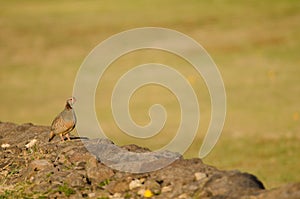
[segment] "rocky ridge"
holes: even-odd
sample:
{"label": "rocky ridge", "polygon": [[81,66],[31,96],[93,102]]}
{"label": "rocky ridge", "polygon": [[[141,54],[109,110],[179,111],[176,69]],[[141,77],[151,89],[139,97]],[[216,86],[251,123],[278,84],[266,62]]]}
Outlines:
{"label": "rocky ridge", "polygon": [[[115,149],[115,145],[109,140],[72,139],[72,141],[61,143],[58,138],[52,142],[48,143],[49,126],[37,126],[30,123],[21,125],[0,122],[0,154],[1,158],[0,165],[0,198],[118,198],[177,198],[181,199],[198,198],[211,198],[215,199],[236,198],[250,199],[269,198],[287,198],[292,199],[300,198],[300,183],[289,184],[272,190],[266,190],[262,182],[253,175],[236,170],[228,171],[223,171],[205,164],[199,159],[185,159],[175,153],[163,152],[143,159],[123,160],[121,165],[116,165],[125,168],[150,168],[154,165],[175,157],[175,161],[166,167],[151,172],[139,173],[122,172],[107,166],[103,162],[104,154],[112,157],[111,151]],[[120,159],[124,150],[144,154],[150,153],[148,149],[133,145],[122,146],[120,151],[113,151],[114,155],[119,154]],[[86,149],[97,149],[94,154]],[[102,152],[97,153],[101,147]]]}

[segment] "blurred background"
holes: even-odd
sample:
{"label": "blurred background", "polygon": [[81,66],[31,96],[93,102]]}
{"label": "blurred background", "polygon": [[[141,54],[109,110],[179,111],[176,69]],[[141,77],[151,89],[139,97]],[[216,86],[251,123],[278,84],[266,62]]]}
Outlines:
{"label": "blurred background", "polygon": [[[54,117],[63,109],[66,98],[72,95],[73,84],[78,70],[84,59],[93,48],[101,42],[114,34],[133,28],[148,26],[170,28],[181,32],[193,38],[205,48],[218,66],[224,81],[227,95],[227,114],[225,126],[219,141],[213,150],[203,161],[222,169],[237,169],[257,175],[264,183],[267,189],[300,179],[299,155],[300,149],[300,58],[300,2],[296,0],[236,1],[238,0],[190,1],[138,1],[78,1],[74,0],[50,1],[29,0],[25,1],[8,1],[0,0],[0,122],[31,123],[43,125],[50,125]],[[210,120],[210,98],[203,80],[189,64],[180,58],[169,53],[156,50],[142,50],[127,54],[114,62],[105,73],[98,86],[96,96],[96,109],[98,118],[108,137],[120,145],[134,143],[156,150],[165,144],[176,134],[180,119],[180,110],[175,96],[168,90],[152,84],[141,88],[130,99],[130,111],[135,122],[143,126],[149,122],[148,109],[153,103],[160,103],[165,106],[168,114],[166,125],[160,135],[144,140],[134,139],[122,134],[114,122],[110,107],[111,92],[116,81],[127,71],[140,64],[152,62],[162,63],[173,67],[180,72],[190,81],[199,99],[201,118],[199,131],[195,140],[184,156],[188,158],[196,157]]]}

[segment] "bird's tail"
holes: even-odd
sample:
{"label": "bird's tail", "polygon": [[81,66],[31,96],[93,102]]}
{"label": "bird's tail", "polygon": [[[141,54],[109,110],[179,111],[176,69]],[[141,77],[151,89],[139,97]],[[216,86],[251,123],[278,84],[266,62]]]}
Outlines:
{"label": "bird's tail", "polygon": [[52,130],[50,133],[50,136],[48,142],[50,142],[55,136],[55,135]]}

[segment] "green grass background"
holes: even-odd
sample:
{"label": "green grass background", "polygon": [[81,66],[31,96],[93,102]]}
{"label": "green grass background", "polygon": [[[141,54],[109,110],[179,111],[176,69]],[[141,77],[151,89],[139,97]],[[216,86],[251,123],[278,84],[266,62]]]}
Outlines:
{"label": "green grass background", "polygon": [[[237,169],[255,174],[270,188],[300,180],[300,162],[299,158],[300,146],[300,61],[299,57],[300,49],[300,2],[296,0],[239,1],[235,0],[193,1],[144,1],[137,0],[131,1],[65,1],[40,1],[36,0],[20,1],[8,1],[0,0],[0,120],[20,123],[31,122],[37,124],[50,125],[53,118],[63,108],[65,99],[72,95],[73,84],[80,65],[89,52],[98,44],[112,35],[133,28],[148,26],[171,28],[188,35],[201,44],[209,53],[219,68],[225,84],[227,96],[227,116],[223,132],[219,141],[213,150],[203,161],[222,169]],[[197,154],[208,126],[210,115],[210,99],[203,80],[188,63],[169,53],[152,50],[143,50],[123,56],[111,65],[99,83],[96,98],[97,114],[103,128],[110,138],[119,144],[136,143],[155,149],[167,143],[170,137],[174,136],[179,124],[180,110],[175,97],[168,90],[152,85],[141,88],[133,96],[130,102],[131,115],[137,123],[143,125],[149,122],[147,110],[152,103],[162,103],[168,111],[168,120],[161,134],[146,140],[133,139],[122,134],[114,123],[110,108],[110,98],[113,86],[119,77],[131,68],[141,63],[157,62],[169,65],[177,69],[190,80],[199,99],[201,114],[200,128],[197,137],[184,156],[194,158]]]}

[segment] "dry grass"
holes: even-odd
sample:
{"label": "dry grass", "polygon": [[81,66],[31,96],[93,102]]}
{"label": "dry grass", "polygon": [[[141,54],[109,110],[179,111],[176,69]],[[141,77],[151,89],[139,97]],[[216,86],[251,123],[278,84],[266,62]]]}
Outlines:
{"label": "dry grass", "polygon": [[[0,120],[20,123],[29,122],[48,125],[56,114],[63,108],[64,100],[72,94],[72,89],[77,70],[85,57],[92,48],[111,35],[131,28],[147,26],[157,26],[175,29],[189,35],[203,45],[213,58],[221,71],[226,88],[228,105],[227,118],[222,137],[212,152],[204,161],[226,169],[241,169],[258,175],[269,188],[285,183],[299,180],[300,176],[298,155],[299,156],[300,109],[299,102],[300,95],[299,76],[300,28],[298,24],[300,19],[300,2],[291,0],[287,1],[219,1],[209,2],[190,1],[184,4],[179,1],[132,1],[128,3],[124,1],[32,1],[0,1],[0,94]],[[210,119],[210,107],[209,96],[201,77],[196,75],[189,65],[182,60],[171,54],[148,50],[129,54],[116,61],[109,69],[101,81],[97,90],[96,103],[98,117],[103,127],[117,143],[137,142],[154,149],[164,145],[177,129],[179,114],[177,101],[173,95],[159,87],[151,86],[138,90],[131,100],[132,117],[140,124],[146,124],[149,120],[147,113],[149,105],[158,102],[164,104],[170,117],[161,135],[147,140],[136,140],[121,134],[114,123],[109,107],[112,88],[118,77],[137,64],[146,63],[150,60],[171,65],[187,77],[193,77],[194,87],[200,102],[201,116],[199,134],[187,154],[188,158],[196,155]]]}

